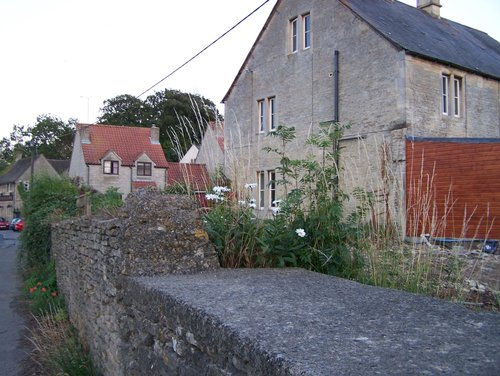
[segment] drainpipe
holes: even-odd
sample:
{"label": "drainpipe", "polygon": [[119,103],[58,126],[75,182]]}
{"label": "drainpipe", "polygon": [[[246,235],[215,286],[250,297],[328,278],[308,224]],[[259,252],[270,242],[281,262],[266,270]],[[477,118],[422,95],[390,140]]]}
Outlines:
{"label": "drainpipe", "polygon": [[128,193],[132,193],[133,185],[133,166],[130,166],[130,192]]}
{"label": "drainpipe", "polygon": [[[335,49],[334,54],[333,67],[334,89],[334,114],[333,121],[335,125],[340,121],[339,116],[339,51]],[[340,146],[339,144],[339,140],[335,140],[334,144],[332,146],[333,150],[332,150],[335,160],[336,168],[336,172],[333,183],[332,198],[336,199],[338,195],[339,179],[339,162],[340,164],[339,155]]]}

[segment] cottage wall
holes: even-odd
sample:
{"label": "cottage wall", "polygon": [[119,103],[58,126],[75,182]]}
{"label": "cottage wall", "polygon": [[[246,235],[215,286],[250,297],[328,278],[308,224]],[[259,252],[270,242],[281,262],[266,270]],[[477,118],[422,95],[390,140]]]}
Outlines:
{"label": "cottage wall", "polygon": [[[500,82],[490,79],[452,67],[445,66],[408,55],[406,59],[406,86],[408,129],[408,134],[421,137],[500,137]],[[452,114],[446,115],[442,113],[442,101],[441,78],[442,74],[460,78],[462,82],[460,115],[457,117]],[[450,84],[449,101],[451,111],[452,109],[451,103],[453,92]]]}
{"label": "cottage wall", "polygon": [[[405,126],[405,56],[339,2],[317,0],[312,2],[290,1],[283,2],[260,39],[241,76],[232,89],[226,103],[225,129],[226,149],[226,169],[229,176],[236,176],[242,183],[255,182],[257,170],[270,171],[279,165],[279,157],[261,150],[267,146],[280,147],[279,142],[265,133],[258,133],[258,117],[257,100],[276,96],[278,124],[296,128],[297,138],[288,147],[287,153],[294,158],[303,158],[314,150],[304,145],[307,137],[318,129],[320,123],[334,119],[334,89],[333,68],[334,50],[339,51],[339,119],[342,124],[350,124],[351,128],[345,132],[345,136],[366,135],[364,142],[370,144],[368,156],[365,148],[343,149],[343,159],[348,176],[352,176],[356,168],[356,182],[346,178],[341,181],[347,189],[364,184],[364,178],[371,174],[369,162],[377,159],[374,134],[391,140],[391,132]],[[311,13],[313,37],[312,48],[292,54],[288,52],[288,21],[307,12]]]}

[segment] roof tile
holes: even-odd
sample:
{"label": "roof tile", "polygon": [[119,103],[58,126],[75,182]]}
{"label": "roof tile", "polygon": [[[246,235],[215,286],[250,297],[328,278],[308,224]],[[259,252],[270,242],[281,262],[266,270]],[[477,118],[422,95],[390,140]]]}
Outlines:
{"label": "roof tile", "polygon": [[100,164],[100,161],[108,152],[112,151],[120,157],[123,166],[133,166],[138,156],[144,153],[153,161],[156,167],[164,168],[168,167],[168,163],[165,157],[161,144],[151,142],[150,134],[151,128],[107,125],[89,125],[90,143],[81,143],[86,164]]}

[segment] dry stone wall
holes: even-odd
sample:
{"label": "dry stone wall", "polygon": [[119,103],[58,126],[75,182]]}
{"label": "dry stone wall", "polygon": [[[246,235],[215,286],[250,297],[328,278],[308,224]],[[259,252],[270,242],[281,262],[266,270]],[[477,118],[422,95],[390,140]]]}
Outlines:
{"label": "dry stone wall", "polygon": [[111,219],[83,218],[69,220],[59,223],[52,228],[52,252],[56,265],[59,288],[66,300],[71,320],[88,344],[96,363],[106,375],[124,375],[124,368],[131,360],[124,358],[128,352],[126,335],[122,329],[128,317],[121,300],[128,276],[154,276],[168,274],[189,273],[218,268],[218,261],[214,250],[202,228],[201,218],[195,202],[186,196],[164,195],[151,190],[144,190],[130,194],[118,218]]}
{"label": "dry stone wall", "polygon": [[500,322],[498,315],[472,312],[458,305],[419,295],[362,285],[355,282],[298,269],[219,269],[214,250],[202,229],[201,219],[194,202],[186,197],[166,196],[150,191],[140,191],[129,195],[120,217],[108,220],[89,218],[66,221],[53,226],[53,255],[56,262],[59,288],[68,303],[70,318],[88,344],[94,361],[104,375],[194,375],[274,375],[278,376],[357,375],[417,375],[426,374],[455,375],[459,374],[500,375],[500,359],[495,349],[500,345]]}

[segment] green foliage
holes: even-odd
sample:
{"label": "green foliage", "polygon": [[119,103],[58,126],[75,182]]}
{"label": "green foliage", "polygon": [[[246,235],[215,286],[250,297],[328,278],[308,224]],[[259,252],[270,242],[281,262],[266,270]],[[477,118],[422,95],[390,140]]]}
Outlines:
{"label": "green foliage", "polygon": [[119,193],[118,188],[114,187],[109,187],[104,194],[97,192],[93,192],[91,195],[91,203],[92,213],[107,212],[112,212],[116,210],[122,206],[123,202],[121,193]]}
{"label": "green foliage", "polygon": [[271,135],[280,139],[280,149],[266,148],[268,152],[277,154],[280,159],[280,165],[276,170],[281,177],[272,183],[283,186],[286,196],[280,204],[279,210],[272,219],[257,220],[248,206],[220,204],[206,215],[206,228],[210,238],[216,246],[222,265],[228,266],[227,260],[231,260],[230,266],[300,267],[320,272],[348,278],[356,278],[363,269],[363,258],[359,250],[362,246],[358,222],[353,219],[361,217],[361,213],[356,217],[350,217],[349,221],[344,218],[343,205],[348,196],[340,192],[335,182],[338,172],[338,141],[342,136],[343,127],[336,124],[322,125],[318,134],[311,137],[307,142],[321,149],[322,158],[319,162],[311,157],[301,160],[291,159],[287,154],[287,144],[295,139],[295,129],[280,126]]}
{"label": "green foliage", "polygon": [[265,264],[265,260],[262,259],[262,253],[259,249],[257,243],[262,231],[260,224],[255,218],[251,209],[247,207],[242,207],[229,200],[225,200],[220,204],[215,205],[205,216],[205,228],[210,239],[215,245],[221,266],[230,268],[241,267],[252,267]]}
{"label": "green foliage", "polygon": [[4,137],[0,142],[0,168],[6,166],[14,161],[15,153],[21,152],[23,157],[29,157],[34,153],[41,154],[50,159],[69,159],[71,156],[74,131],[76,119],[69,119],[67,123],[58,118],[51,115],[38,115],[35,126],[14,125],[14,126],[9,138]]}
{"label": "green foliage", "polygon": [[57,375],[93,376],[99,374],[93,366],[88,349],[81,343],[77,332],[70,322],[65,308],[51,309],[44,312],[43,316],[35,317],[37,325],[31,332],[30,340],[34,346],[34,350],[31,355],[44,369],[44,374]]}
{"label": "green foliage", "polygon": [[149,127],[154,125],[160,128],[160,142],[169,161],[178,161],[193,144],[199,144],[209,121],[222,118],[213,102],[199,95],[186,93],[176,90],[165,89],[164,91],[157,92],[147,97],[144,101],[130,95],[121,95],[105,101],[99,122],[108,124]]}
{"label": "green foliage", "polygon": [[34,178],[29,191],[24,194],[23,215],[25,222],[25,226],[21,236],[20,258],[25,267],[29,268],[41,264],[46,264],[49,260],[51,240],[51,223],[77,214],[76,199],[79,190],[69,179],[61,177],[51,177],[47,175],[39,175]]}
{"label": "green foliage", "polygon": [[58,310],[64,306],[62,299],[58,294],[56,276],[55,266],[53,262],[48,262],[50,263],[35,266],[29,271],[28,276],[24,283],[24,294],[28,301],[31,312],[36,315],[40,316],[51,310]]}

